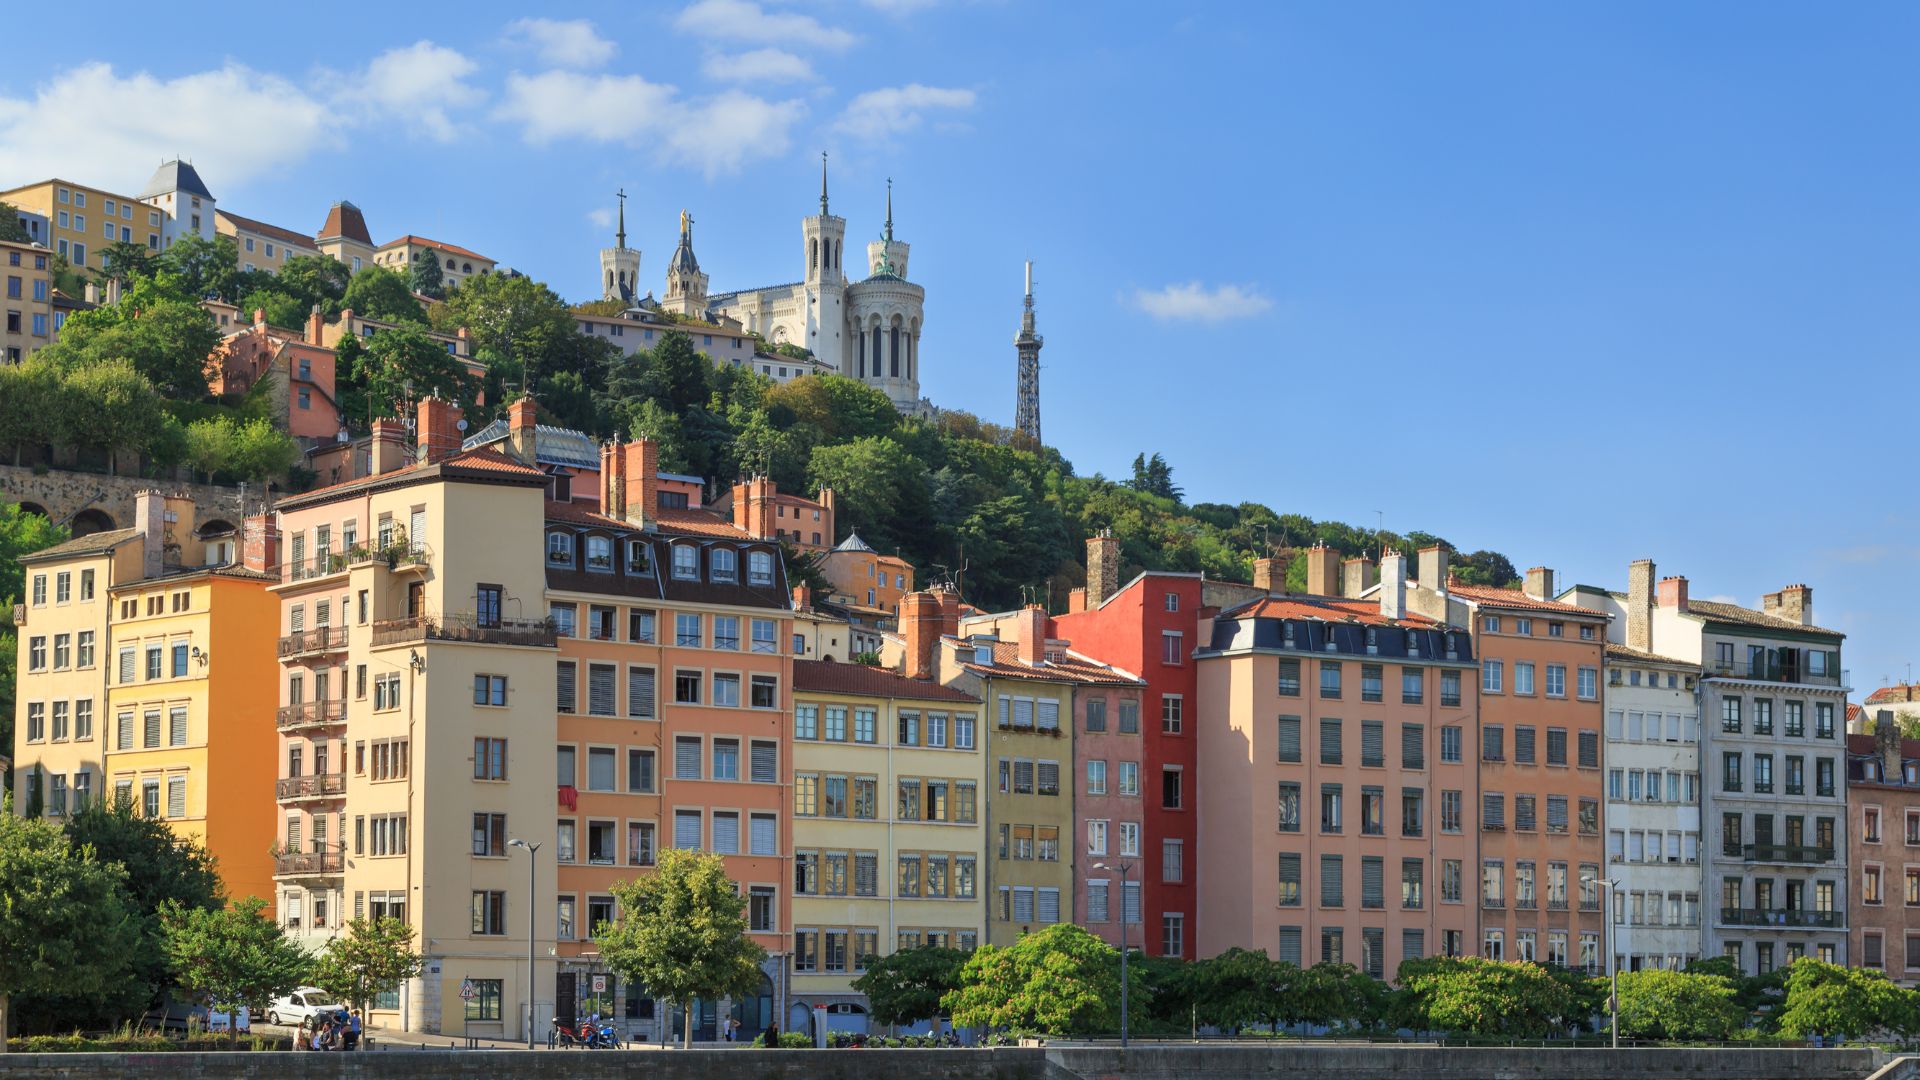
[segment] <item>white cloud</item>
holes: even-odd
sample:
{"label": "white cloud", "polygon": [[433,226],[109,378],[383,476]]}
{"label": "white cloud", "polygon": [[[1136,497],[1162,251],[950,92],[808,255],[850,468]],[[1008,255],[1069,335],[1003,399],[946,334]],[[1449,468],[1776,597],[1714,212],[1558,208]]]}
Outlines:
{"label": "white cloud", "polygon": [[613,227],[615,219],[614,210],[602,207],[589,211],[586,216],[591,223],[602,228]]}
{"label": "white cloud", "polygon": [[711,79],[729,82],[779,82],[812,81],[816,77],[812,66],[803,58],[779,49],[765,48],[734,55],[710,54],[703,63],[703,72]]}
{"label": "white cloud", "polygon": [[926,112],[936,110],[970,110],[976,102],[976,94],[968,89],[931,87],[915,83],[904,86],[867,91],[854,97],[835,125],[841,131],[860,138],[879,140],[914,129],[922,123]]}
{"label": "white cloud", "polygon": [[34,90],[32,98],[0,96],[0,156],[11,181],[25,182],[57,175],[121,190],[136,190],[161,161],[177,156],[192,160],[216,194],[341,142],[340,123],[325,104],[290,81],[230,61],[220,68],[163,80],[143,72],[121,76],[107,63],[91,63],[72,68]]}
{"label": "white cloud", "polygon": [[867,6],[890,15],[903,15],[930,8],[936,5],[940,0],[864,0]]}
{"label": "white cloud", "polygon": [[448,112],[482,101],[485,92],[463,81],[479,69],[476,63],[459,52],[424,40],[405,47],[391,49],[374,58],[363,72],[344,77],[338,96],[342,103],[361,106],[365,119],[396,119],[410,131],[444,142],[454,140],[461,131]]}
{"label": "white cloud", "polygon": [[748,160],[783,155],[791,144],[791,130],[805,114],[804,102],[773,102],[734,90],[708,99],[683,99],[671,85],[652,83],[637,75],[586,75],[555,70],[530,76],[515,72],[508,77],[504,99],[493,115],[520,125],[522,139],[537,146],[569,138],[605,143],[648,141],[665,149],[668,160],[697,167],[710,175],[739,170]]}
{"label": "white cloud", "polygon": [[593,68],[601,66],[611,60],[617,51],[616,42],[600,37],[593,23],[588,20],[557,20],[542,18],[522,18],[508,25],[505,36],[512,43],[533,49],[536,55],[547,64],[579,68]]}
{"label": "white cloud", "polygon": [[826,26],[812,16],[793,12],[768,11],[752,0],[696,0],[676,16],[675,25],[681,31],[714,40],[793,47],[808,46],[834,51],[844,51],[858,40],[856,35],[844,29]]}
{"label": "white cloud", "polygon": [[1221,285],[1209,288],[1196,281],[1182,284],[1171,284],[1157,290],[1135,290],[1132,297],[1133,305],[1153,318],[1165,321],[1218,322],[1255,316],[1272,309],[1272,301],[1253,288],[1234,285]]}

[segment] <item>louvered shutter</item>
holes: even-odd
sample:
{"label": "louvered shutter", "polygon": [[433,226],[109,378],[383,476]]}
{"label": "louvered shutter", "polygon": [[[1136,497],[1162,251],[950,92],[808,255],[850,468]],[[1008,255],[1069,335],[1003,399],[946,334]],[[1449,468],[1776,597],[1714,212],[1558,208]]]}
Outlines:
{"label": "louvered shutter", "polygon": [[1338,764],[1342,762],[1341,730],[1342,720],[1331,718],[1323,718],[1320,722],[1320,763],[1325,764]]}
{"label": "louvered shutter", "polygon": [[777,818],[772,815],[755,814],[750,820],[750,838],[751,853],[758,855],[778,855],[777,836]]}
{"label": "louvered shutter", "polygon": [[1015,699],[1013,705],[1014,714],[1013,725],[1017,728],[1032,728],[1034,721],[1034,702],[1030,699]]}
{"label": "louvered shutter", "polygon": [[1042,761],[1037,764],[1037,794],[1059,794],[1059,766],[1057,762]]}
{"label": "louvered shutter", "polygon": [[589,666],[589,712],[594,715],[610,716],[615,714],[616,688],[616,668],[612,665],[604,665],[594,664]]}
{"label": "louvered shutter", "polygon": [[1420,959],[1424,957],[1424,931],[1416,929],[1405,929],[1403,933],[1403,945],[1402,960],[1408,960]]}
{"label": "louvered shutter", "polygon": [[1281,902],[1289,906],[1298,906],[1302,871],[1301,856],[1297,853],[1281,853],[1278,858],[1278,879],[1281,886]]}
{"label": "louvered shutter", "polygon": [[590,791],[612,791],[616,789],[616,758],[613,750],[595,748],[588,752],[587,784]]}
{"label": "louvered shutter", "polygon": [[1123,919],[1126,923],[1138,924],[1142,921],[1141,886],[1140,882],[1123,882],[1122,891],[1122,907]]}
{"label": "louvered shutter", "polygon": [[1320,869],[1321,880],[1320,884],[1321,906],[1338,907],[1343,905],[1343,857],[1338,855],[1322,855]]}
{"label": "louvered shutter", "polygon": [[1054,700],[1041,700],[1037,702],[1038,720],[1038,729],[1046,731],[1057,730],[1059,726],[1059,703]]}
{"label": "louvered shutter", "polygon": [[1483,796],[1483,810],[1482,821],[1483,829],[1495,831],[1504,829],[1505,821],[1505,800],[1502,794],[1490,793]]}
{"label": "louvered shutter", "polygon": [[721,854],[738,854],[740,850],[740,840],[739,817],[738,813],[717,811],[713,813],[712,828],[712,850]]}
{"label": "louvered shutter", "polygon": [[676,738],[675,749],[675,774],[677,779],[701,779],[701,743],[699,738]]}
{"label": "louvered shutter", "polygon": [[1301,722],[1298,716],[1281,716],[1278,721],[1278,761],[1296,763],[1301,762]]}
{"label": "louvered shutter", "polygon": [[1060,919],[1060,894],[1058,888],[1040,888],[1037,894],[1037,921],[1046,924],[1058,923]]}
{"label": "louvered shutter", "polygon": [[124,649],[119,652],[118,661],[118,683],[123,684],[129,684],[133,682],[135,677],[135,652],[130,649]]}
{"label": "louvered shutter", "polygon": [[1088,921],[1097,923],[1109,921],[1108,894],[1108,884],[1103,882],[1093,882],[1088,884]]}
{"label": "louvered shutter", "polygon": [[[1565,796],[1549,796],[1548,803],[1548,827],[1550,831],[1565,833],[1568,829],[1568,802]],[[1670,839],[1678,841],[1678,834],[1670,834]]]}
{"label": "louvered shutter", "polygon": [[568,662],[557,664],[556,675],[556,703],[557,711],[563,713],[574,713],[576,709],[577,687],[577,670],[575,664]]}
{"label": "louvered shutter", "polygon": [[161,736],[161,714],[156,710],[145,713],[143,718],[144,747],[159,747]]}
{"label": "louvered shutter", "polygon": [[186,816],[186,781],[184,777],[173,777],[169,779],[168,790],[167,813],[168,818],[182,818]]}
{"label": "louvered shutter", "polygon": [[1535,795],[1516,795],[1514,799],[1514,826],[1517,831],[1533,831],[1536,827],[1536,808]]}
{"label": "louvered shutter", "polygon": [[656,714],[656,678],[655,669],[648,667],[629,667],[628,672],[628,715],[635,718],[654,718]]}
{"label": "louvered shutter", "polygon": [[676,811],[674,827],[674,844],[676,848],[687,849],[696,849],[700,847],[701,831],[701,817],[699,811]]}
{"label": "louvered shutter", "polygon": [[1281,927],[1279,933],[1278,954],[1276,959],[1280,962],[1299,966],[1301,962],[1301,929],[1297,927]]}
{"label": "louvered shutter", "polygon": [[1514,730],[1514,762],[1524,764],[1532,764],[1535,759],[1535,729],[1530,726],[1516,726]]}
{"label": "louvered shutter", "polygon": [[1013,887],[1013,921],[1025,923],[1033,922],[1034,910],[1034,889],[1026,887]]}
{"label": "louvered shutter", "polygon": [[777,758],[777,744],[769,742],[756,741],[751,744],[750,755],[750,778],[753,783],[776,783],[778,779]]}
{"label": "louvered shutter", "polygon": [[188,711],[184,708],[175,708],[170,710],[169,721],[169,746],[185,746],[188,741]]}
{"label": "louvered shutter", "polygon": [[133,750],[133,713],[119,713],[116,720],[116,742],[118,750]]}
{"label": "louvered shutter", "polygon": [[1402,767],[1408,769],[1424,769],[1424,724],[1402,724]]}
{"label": "louvered shutter", "polygon": [[1368,908],[1380,908],[1384,906],[1383,859],[1376,857],[1363,857],[1362,862],[1362,885],[1363,893],[1362,906]]}
{"label": "louvered shutter", "polygon": [[1379,767],[1384,766],[1384,737],[1383,724],[1377,721],[1365,721],[1362,725],[1362,766]]}

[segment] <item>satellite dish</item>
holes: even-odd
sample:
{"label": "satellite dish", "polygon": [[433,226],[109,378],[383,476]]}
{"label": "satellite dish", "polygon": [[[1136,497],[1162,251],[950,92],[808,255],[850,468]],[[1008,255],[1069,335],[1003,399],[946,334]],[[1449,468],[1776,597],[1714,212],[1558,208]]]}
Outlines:
{"label": "satellite dish", "polygon": [[468,423],[464,418],[457,421],[456,426],[457,430],[464,432],[468,427]]}

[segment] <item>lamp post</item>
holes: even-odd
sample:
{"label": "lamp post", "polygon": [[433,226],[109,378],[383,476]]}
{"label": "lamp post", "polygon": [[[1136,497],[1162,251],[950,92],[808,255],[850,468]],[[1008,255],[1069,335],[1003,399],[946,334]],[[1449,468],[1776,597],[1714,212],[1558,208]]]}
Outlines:
{"label": "lamp post", "polygon": [[534,995],[537,930],[537,884],[536,875],[538,843],[515,838],[509,841],[509,846],[526,849],[529,854],[529,908],[528,977],[526,989],[526,1029],[527,1049],[535,1049],[535,1008]]}
{"label": "lamp post", "polygon": [[1129,1035],[1129,998],[1126,893],[1128,875],[1134,867],[1134,863],[1120,862],[1117,866],[1101,863],[1093,864],[1096,869],[1116,871],[1120,874],[1122,883],[1120,933],[1121,971],[1121,1016],[1120,1043],[1123,1050],[1128,1047]]}
{"label": "lamp post", "polygon": [[1600,878],[1590,875],[1582,875],[1582,883],[1590,883],[1601,889],[1607,898],[1602,905],[1603,925],[1608,966],[1610,974],[1610,995],[1609,999],[1611,1047],[1618,1050],[1619,1040],[1618,1026],[1619,1010],[1618,987],[1618,967],[1613,938],[1614,933],[1610,897],[1610,893],[1617,885],[1617,879]]}

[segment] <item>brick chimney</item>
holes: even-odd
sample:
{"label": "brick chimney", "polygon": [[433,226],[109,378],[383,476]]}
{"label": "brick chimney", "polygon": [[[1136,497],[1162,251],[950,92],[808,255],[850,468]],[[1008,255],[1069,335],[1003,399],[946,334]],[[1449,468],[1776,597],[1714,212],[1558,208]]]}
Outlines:
{"label": "brick chimney", "polygon": [[916,592],[904,595],[899,604],[899,629],[904,641],[904,673],[908,678],[931,679],[935,674],[935,652],[940,634],[941,618],[941,600],[933,594],[926,592]]}
{"label": "brick chimney", "polygon": [[939,601],[939,628],[942,635],[957,637],[961,615],[961,602],[958,592],[948,584],[935,589],[933,593]]}
{"label": "brick chimney", "polygon": [[252,328],[264,330],[267,324],[264,308],[255,308],[252,313]]}
{"label": "brick chimney", "polygon": [[157,489],[146,489],[137,493],[135,499],[134,526],[142,536],[142,579],[159,578],[164,566],[166,497]]}
{"label": "brick chimney", "polygon": [[1396,551],[1388,551],[1382,557],[1379,564],[1380,574],[1379,609],[1381,617],[1397,620],[1404,618],[1406,613],[1406,558]]}
{"label": "brick chimney", "polygon": [[1340,595],[1340,570],[1335,551],[1317,543],[1308,552],[1306,591],[1311,595],[1332,597]]}
{"label": "brick chimney", "polygon": [[416,460],[410,443],[410,437],[403,422],[397,419],[383,418],[373,421],[369,443],[370,475],[379,475],[402,468]]}
{"label": "brick chimney", "polygon": [[1532,567],[1526,573],[1523,588],[1524,595],[1537,600],[1552,600],[1554,595],[1555,571],[1546,567]]}
{"label": "brick chimney", "polygon": [[624,519],[626,511],[626,497],[627,493],[625,476],[626,460],[617,436],[600,445],[601,512],[609,517]]}
{"label": "brick chimney", "polygon": [[836,496],[832,489],[823,487],[815,496],[816,501],[822,505],[822,544],[830,549],[837,543],[836,524]]}
{"label": "brick chimney", "polygon": [[641,438],[625,444],[620,448],[626,459],[622,472],[625,487],[624,516],[627,521],[644,524],[657,520],[658,490],[657,447],[651,439]]}
{"label": "brick chimney", "polygon": [[734,526],[760,539],[772,539],[776,534],[775,518],[777,487],[768,477],[756,475],[732,486],[732,513]]}
{"label": "brick chimney", "polygon": [[1098,608],[1119,589],[1120,563],[1120,541],[1111,535],[1110,530],[1104,530],[1087,540],[1087,570],[1086,605],[1089,610]]}
{"label": "brick chimney", "polygon": [[1020,659],[1029,664],[1037,665],[1045,661],[1048,617],[1043,607],[1036,605],[1028,605],[1015,614],[1013,622],[1013,631],[1016,637],[1015,645]]}
{"label": "brick chimney", "polygon": [[418,408],[416,438],[420,460],[430,463],[442,461],[461,451],[461,433],[457,425],[460,419],[459,410],[456,406],[436,396],[430,396],[420,401]]}
{"label": "brick chimney", "polygon": [[1786,587],[1779,592],[1768,597],[1769,601],[1777,597],[1777,603],[1768,609],[1777,616],[1804,625],[1812,625],[1811,588],[1804,584],[1794,584]]}
{"label": "brick chimney", "polygon": [[811,588],[805,585],[797,585],[792,588],[792,602],[793,610],[800,611],[813,611],[813,597]]}
{"label": "brick chimney", "polygon": [[1433,592],[1443,594],[1447,592],[1450,572],[1450,551],[1445,545],[1435,544],[1421,548],[1417,553],[1416,581],[1423,587]]}
{"label": "brick chimney", "polygon": [[1626,645],[1630,648],[1651,653],[1651,630],[1656,576],[1655,565],[1651,559],[1639,559],[1630,563],[1626,607]]}
{"label": "brick chimney", "polygon": [[508,410],[509,424],[508,448],[511,454],[523,463],[537,467],[537,406],[531,395],[523,395],[510,405]]}
{"label": "brick chimney", "polygon": [[1683,576],[1670,576],[1659,581],[1656,592],[1657,606],[1661,608],[1671,608],[1682,613],[1688,612],[1688,580]]}
{"label": "brick chimney", "polygon": [[1378,581],[1378,569],[1372,561],[1363,556],[1341,560],[1342,582],[1341,595],[1350,598],[1356,598]]}
{"label": "brick chimney", "polygon": [[1086,598],[1087,590],[1083,587],[1069,589],[1067,604],[1068,614],[1081,613],[1087,610]]}
{"label": "brick chimney", "polygon": [[1882,709],[1874,713],[1874,737],[1876,753],[1881,762],[1881,776],[1886,782],[1898,783],[1902,778],[1903,759],[1901,730],[1896,713]]}
{"label": "brick chimney", "polygon": [[243,522],[243,534],[241,556],[241,564],[245,569],[257,572],[277,574],[279,570],[279,532],[273,515],[269,512],[246,517]]}
{"label": "brick chimney", "polygon": [[1284,561],[1270,557],[1253,559],[1252,568],[1252,587],[1268,593],[1284,591]]}
{"label": "brick chimney", "polygon": [[323,346],[322,336],[325,325],[320,305],[316,303],[312,307],[306,322],[304,341],[308,344],[315,346]]}

